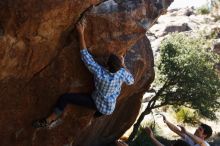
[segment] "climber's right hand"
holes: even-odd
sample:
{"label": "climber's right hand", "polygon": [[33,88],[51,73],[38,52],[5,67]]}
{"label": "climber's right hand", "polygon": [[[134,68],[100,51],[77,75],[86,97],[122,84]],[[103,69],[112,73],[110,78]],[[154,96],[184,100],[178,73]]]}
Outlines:
{"label": "climber's right hand", "polygon": [[84,23],[83,23],[80,21],[79,21],[76,26],[77,30],[79,34],[84,34],[85,27]]}

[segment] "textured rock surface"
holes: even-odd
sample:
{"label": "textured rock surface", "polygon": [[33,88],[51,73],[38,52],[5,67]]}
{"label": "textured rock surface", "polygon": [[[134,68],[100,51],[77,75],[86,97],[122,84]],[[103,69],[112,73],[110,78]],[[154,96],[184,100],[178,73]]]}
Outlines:
{"label": "textured rock surface", "polygon": [[147,34],[150,40],[154,54],[156,57],[159,53],[159,44],[160,46],[162,40],[167,37],[170,33],[177,32],[181,32],[186,34],[193,35],[197,34],[198,32],[202,32],[207,35],[208,38],[215,36],[216,41],[220,42],[219,41],[220,35],[220,28],[219,21],[216,22],[216,21],[212,15],[200,15],[196,13],[196,9],[192,8],[185,8],[181,9],[172,9],[167,11],[166,15],[161,16],[157,21],[157,23],[150,28]]}
{"label": "textured rock surface", "polygon": [[[218,43],[214,44],[213,48],[214,52],[215,52],[220,55],[220,42],[216,42]],[[215,67],[219,73],[220,75],[220,63],[217,63],[215,66]]]}
{"label": "textured rock surface", "polygon": [[[5,146],[9,145],[34,146],[56,146],[71,145],[94,146],[103,146],[107,145],[122,135],[133,123],[138,113],[143,92],[147,90],[154,77],[153,64],[153,56],[149,42],[145,35],[146,30],[150,27],[163,10],[170,4],[172,0],[160,0],[156,3],[152,0],[129,0],[125,1],[115,0],[104,1],[98,0],[86,0],[82,1],[76,0],[1,0],[0,3],[0,91],[0,144]],[[47,116],[58,98],[58,96],[66,92],[91,92],[93,88],[93,83],[92,76],[85,67],[80,58],[77,37],[74,26],[83,13],[87,21],[86,32],[86,41],[96,59],[101,62],[106,60],[106,56],[111,52],[126,55],[125,60],[126,64],[135,77],[135,84],[132,86],[123,86],[122,93],[118,99],[116,110],[112,115],[93,120],[93,122],[90,126],[86,126],[92,117],[94,112],[85,108],[76,106],[68,106],[69,110],[65,117],[62,125],[50,130],[44,129],[36,130],[31,127],[32,120]]]}
{"label": "textured rock surface", "polygon": [[220,42],[219,42],[215,44],[214,44],[213,48],[214,52],[215,52],[220,55]]}

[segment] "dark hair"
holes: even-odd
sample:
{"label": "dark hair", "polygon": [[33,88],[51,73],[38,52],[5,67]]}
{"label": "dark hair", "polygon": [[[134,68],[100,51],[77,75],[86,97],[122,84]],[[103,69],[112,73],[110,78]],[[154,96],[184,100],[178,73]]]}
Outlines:
{"label": "dark hair", "polygon": [[109,71],[112,73],[114,73],[118,71],[118,69],[119,71],[121,67],[122,69],[122,63],[118,56],[114,55],[115,54],[110,54],[107,64],[109,68]]}
{"label": "dark hair", "polygon": [[178,140],[172,145],[175,146],[191,146],[186,142],[185,141],[178,139],[180,140]]}
{"label": "dark hair", "polygon": [[209,125],[202,123],[200,126],[203,128],[205,136],[206,134],[207,136],[206,135],[205,139],[209,138],[212,134],[212,129]]}

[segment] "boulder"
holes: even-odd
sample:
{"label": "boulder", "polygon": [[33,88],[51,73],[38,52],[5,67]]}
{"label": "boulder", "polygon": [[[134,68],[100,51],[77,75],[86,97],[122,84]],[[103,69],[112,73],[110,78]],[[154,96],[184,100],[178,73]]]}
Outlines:
{"label": "boulder", "polygon": [[[213,49],[214,52],[220,55],[220,42],[218,42],[214,44]],[[220,63],[216,63],[215,66],[215,68],[218,72],[220,75]]]}
{"label": "boulder", "polygon": [[[141,99],[143,94],[149,87],[154,78],[153,61],[153,56],[149,41],[145,36],[146,30],[150,28],[157,18],[170,4],[173,0],[161,0],[157,1],[149,0],[128,0],[124,1],[118,0],[86,0],[82,1],[74,0],[11,0],[0,0],[0,7],[0,101],[0,141],[1,145],[44,146],[76,145],[85,146],[106,146],[121,136],[133,123],[138,115],[141,104]],[[123,86],[121,94],[118,99],[115,111],[112,115],[102,117],[97,119],[93,119],[93,115],[95,111],[82,107],[71,105],[67,107],[68,111],[63,118],[63,123],[52,129],[35,129],[30,126],[33,120],[48,116],[61,93],[76,92],[91,93],[93,89],[93,78],[80,59],[78,37],[75,31],[75,25],[83,16],[87,22],[85,33],[86,42],[92,54],[100,64],[99,60],[106,60],[108,54],[112,52],[121,55],[125,55],[125,62],[135,79],[135,84],[131,86]],[[88,124],[92,120],[91,126]]]}
{"label": "boulder", "polygon": [[215,43],[213,47],[213,51],[220,55],[220,42],[216,43]]}
{"label": "boulder", "polygon": [[183,23],[180,25],[171,25],[166,27],[163,34],[161,35],[163,36],[168,34],[169,33],[179,32],[183,32],[192,30],[188,25],[187,23]]}
{"label": "boulder", "polygon": [[195,15],[195,11],[194,7],[189,8],[185,9],[184,15],[190,17],[188,16]]}

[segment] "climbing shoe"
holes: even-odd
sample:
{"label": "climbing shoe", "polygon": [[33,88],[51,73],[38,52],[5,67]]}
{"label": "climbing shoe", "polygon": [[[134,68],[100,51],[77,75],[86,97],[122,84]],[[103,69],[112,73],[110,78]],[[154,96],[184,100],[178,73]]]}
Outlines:
{"label": "climbing shoe", "polygon": [[52,129],[62,124],[63,122],[63,120],[62,119],[58,119],[53,121],[48,125],[48,129]]}
{"label": "climbing shoe", "polygon": [[32,127],[35,128],[46,128],[50,125],[49,124],[46,120],[47,119],[39,119],[41,120],[37,120],[33,122]]}

